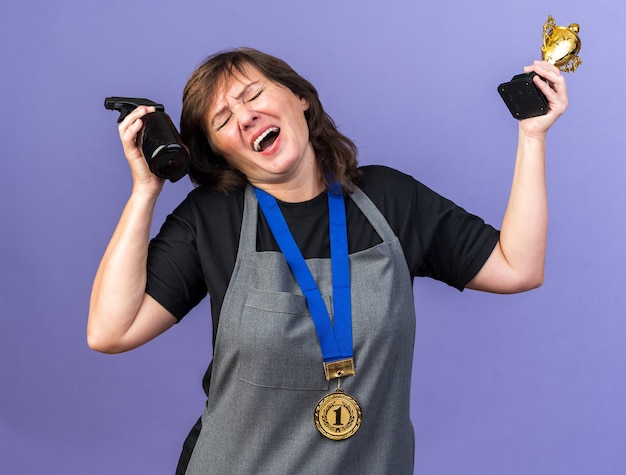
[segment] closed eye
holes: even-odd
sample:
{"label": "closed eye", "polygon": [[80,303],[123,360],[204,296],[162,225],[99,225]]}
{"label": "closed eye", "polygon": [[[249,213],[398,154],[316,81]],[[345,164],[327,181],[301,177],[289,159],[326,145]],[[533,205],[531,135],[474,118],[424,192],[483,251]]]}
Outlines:
{"label": "closed eye", "polygon": [[223,121],[222,120],[221,124],[215,129],[218,130],[218,131],[227,125],[230,120],[230,119],[232,116],[232,114],[229,114],[227,118]]}
{"label": "closed eye", "polygon": [[259,97],[262,94],[263,90],[264,89],[261,89],[253,95],[253,96],[248,99],[247,99],[243,102],[249,102],[253,101]]}

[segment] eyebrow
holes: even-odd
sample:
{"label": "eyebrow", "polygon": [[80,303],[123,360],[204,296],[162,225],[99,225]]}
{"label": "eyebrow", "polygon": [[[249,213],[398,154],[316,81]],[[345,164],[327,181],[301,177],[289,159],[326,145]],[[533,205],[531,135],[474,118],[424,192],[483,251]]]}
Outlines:
{"label": "eyebrow", "polygon": [[[236,101],[240,100],[247,92],[250,88],[260,83],[261,82],[257,80],[246,84],[235,96],[233,96]],[[213,115],[211,119],[211,126],[215,126],[216,120],[227,110],[227,106],[223,106],[217,111]]]}

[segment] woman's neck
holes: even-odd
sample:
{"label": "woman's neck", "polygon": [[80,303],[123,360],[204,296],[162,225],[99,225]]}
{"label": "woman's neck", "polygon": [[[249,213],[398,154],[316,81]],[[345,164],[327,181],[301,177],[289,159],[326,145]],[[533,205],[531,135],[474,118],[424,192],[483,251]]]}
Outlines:
{"label": "woman's neck", "polygon": [[307,201],[314,198],[324,191],[326,186],[322,178],[322,173],[315,162],[300,170],[297,175],[282,181],[259,183],[251,183],[255,186],[270,194],[280,201],[294,203]]}
{"label": "woman's neck", "polygon": [[315,180],[315,183],[303,184],[290,183],[286,184],[265,184],[258,187],[281,201],[291,203],[295,203],[307,201],[314,198],[324,191],[325,187],[319,180]]}

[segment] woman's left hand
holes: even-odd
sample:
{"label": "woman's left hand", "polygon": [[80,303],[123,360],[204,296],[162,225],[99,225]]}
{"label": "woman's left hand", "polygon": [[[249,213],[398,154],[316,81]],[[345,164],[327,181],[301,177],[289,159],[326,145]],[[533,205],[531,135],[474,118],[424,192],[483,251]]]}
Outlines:
{"label": "woman's left hand", "polygon": [[538,75],[533,80],[538,89],[542,92],[548,101],[549,109],[547,114],[527,119],[520,121],[520,130],[530,137],[539,137],[544,138],[548,130],[567,108],[568,102],[567,90],[565,78],[557,67],[545,61],[535,61],[533,64],[524,68],[524,73],[534,72]]}

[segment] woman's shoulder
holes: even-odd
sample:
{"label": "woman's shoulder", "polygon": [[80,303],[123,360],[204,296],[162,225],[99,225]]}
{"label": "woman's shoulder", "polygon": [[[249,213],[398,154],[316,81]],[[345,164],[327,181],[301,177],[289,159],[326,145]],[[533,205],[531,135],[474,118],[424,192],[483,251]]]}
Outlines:
{"label": "woman's shoulder", "polygon": [[181,218],[188,222],[195,222],[197,226],[202,222],[207,223],[226,222],[234,219],[240,221],[243,214],[244,190],[229,192],[223,192],[215,191],[203,186],[200,186],[190,191],[180,204],[172,211],[171,216]]}
{"label": "woman's shoulder", "polygon": [[400,182],[407,181],[405,182],[416,181],[413,177],[396,169],[382,165],[367,165],[359,168],[363,175],[363,182],[368,185],[381,182],[385,183],[394,182]]}
{"label": "woman's shoulder", "polygon": [[435,209],[448,209],[455,206],[453,202],[433,190],[412,176],[390,167],[379,165],[369,165],[361,168],[363,179],[359,186],[363,191],[378,207],[386,215],[398,215],[402,216],[402,212],[408,210],[412,213],[418,212],[428,215]]}
{"label": "woman's shoulder", "polygon": [[362,180],[358,185],[373,201],[388,200],[395,196],[407,198],[408,194],[413,194],[418,192],[421,184],[413,177],[396,169],[387,166],[379,165],[369,165],[359,168],[362,172]]}
{"label": "woman's shoulder", "polygon": [[188,193],[188,194],[185,200],[193,207],[209,208],[213,209],[214,208],[220,209],[224,208],[228,209],[232,207],[243,207],[245,189],[241,190],[225,192],[212,190],[211,188],[203,186],[199,186]]}

